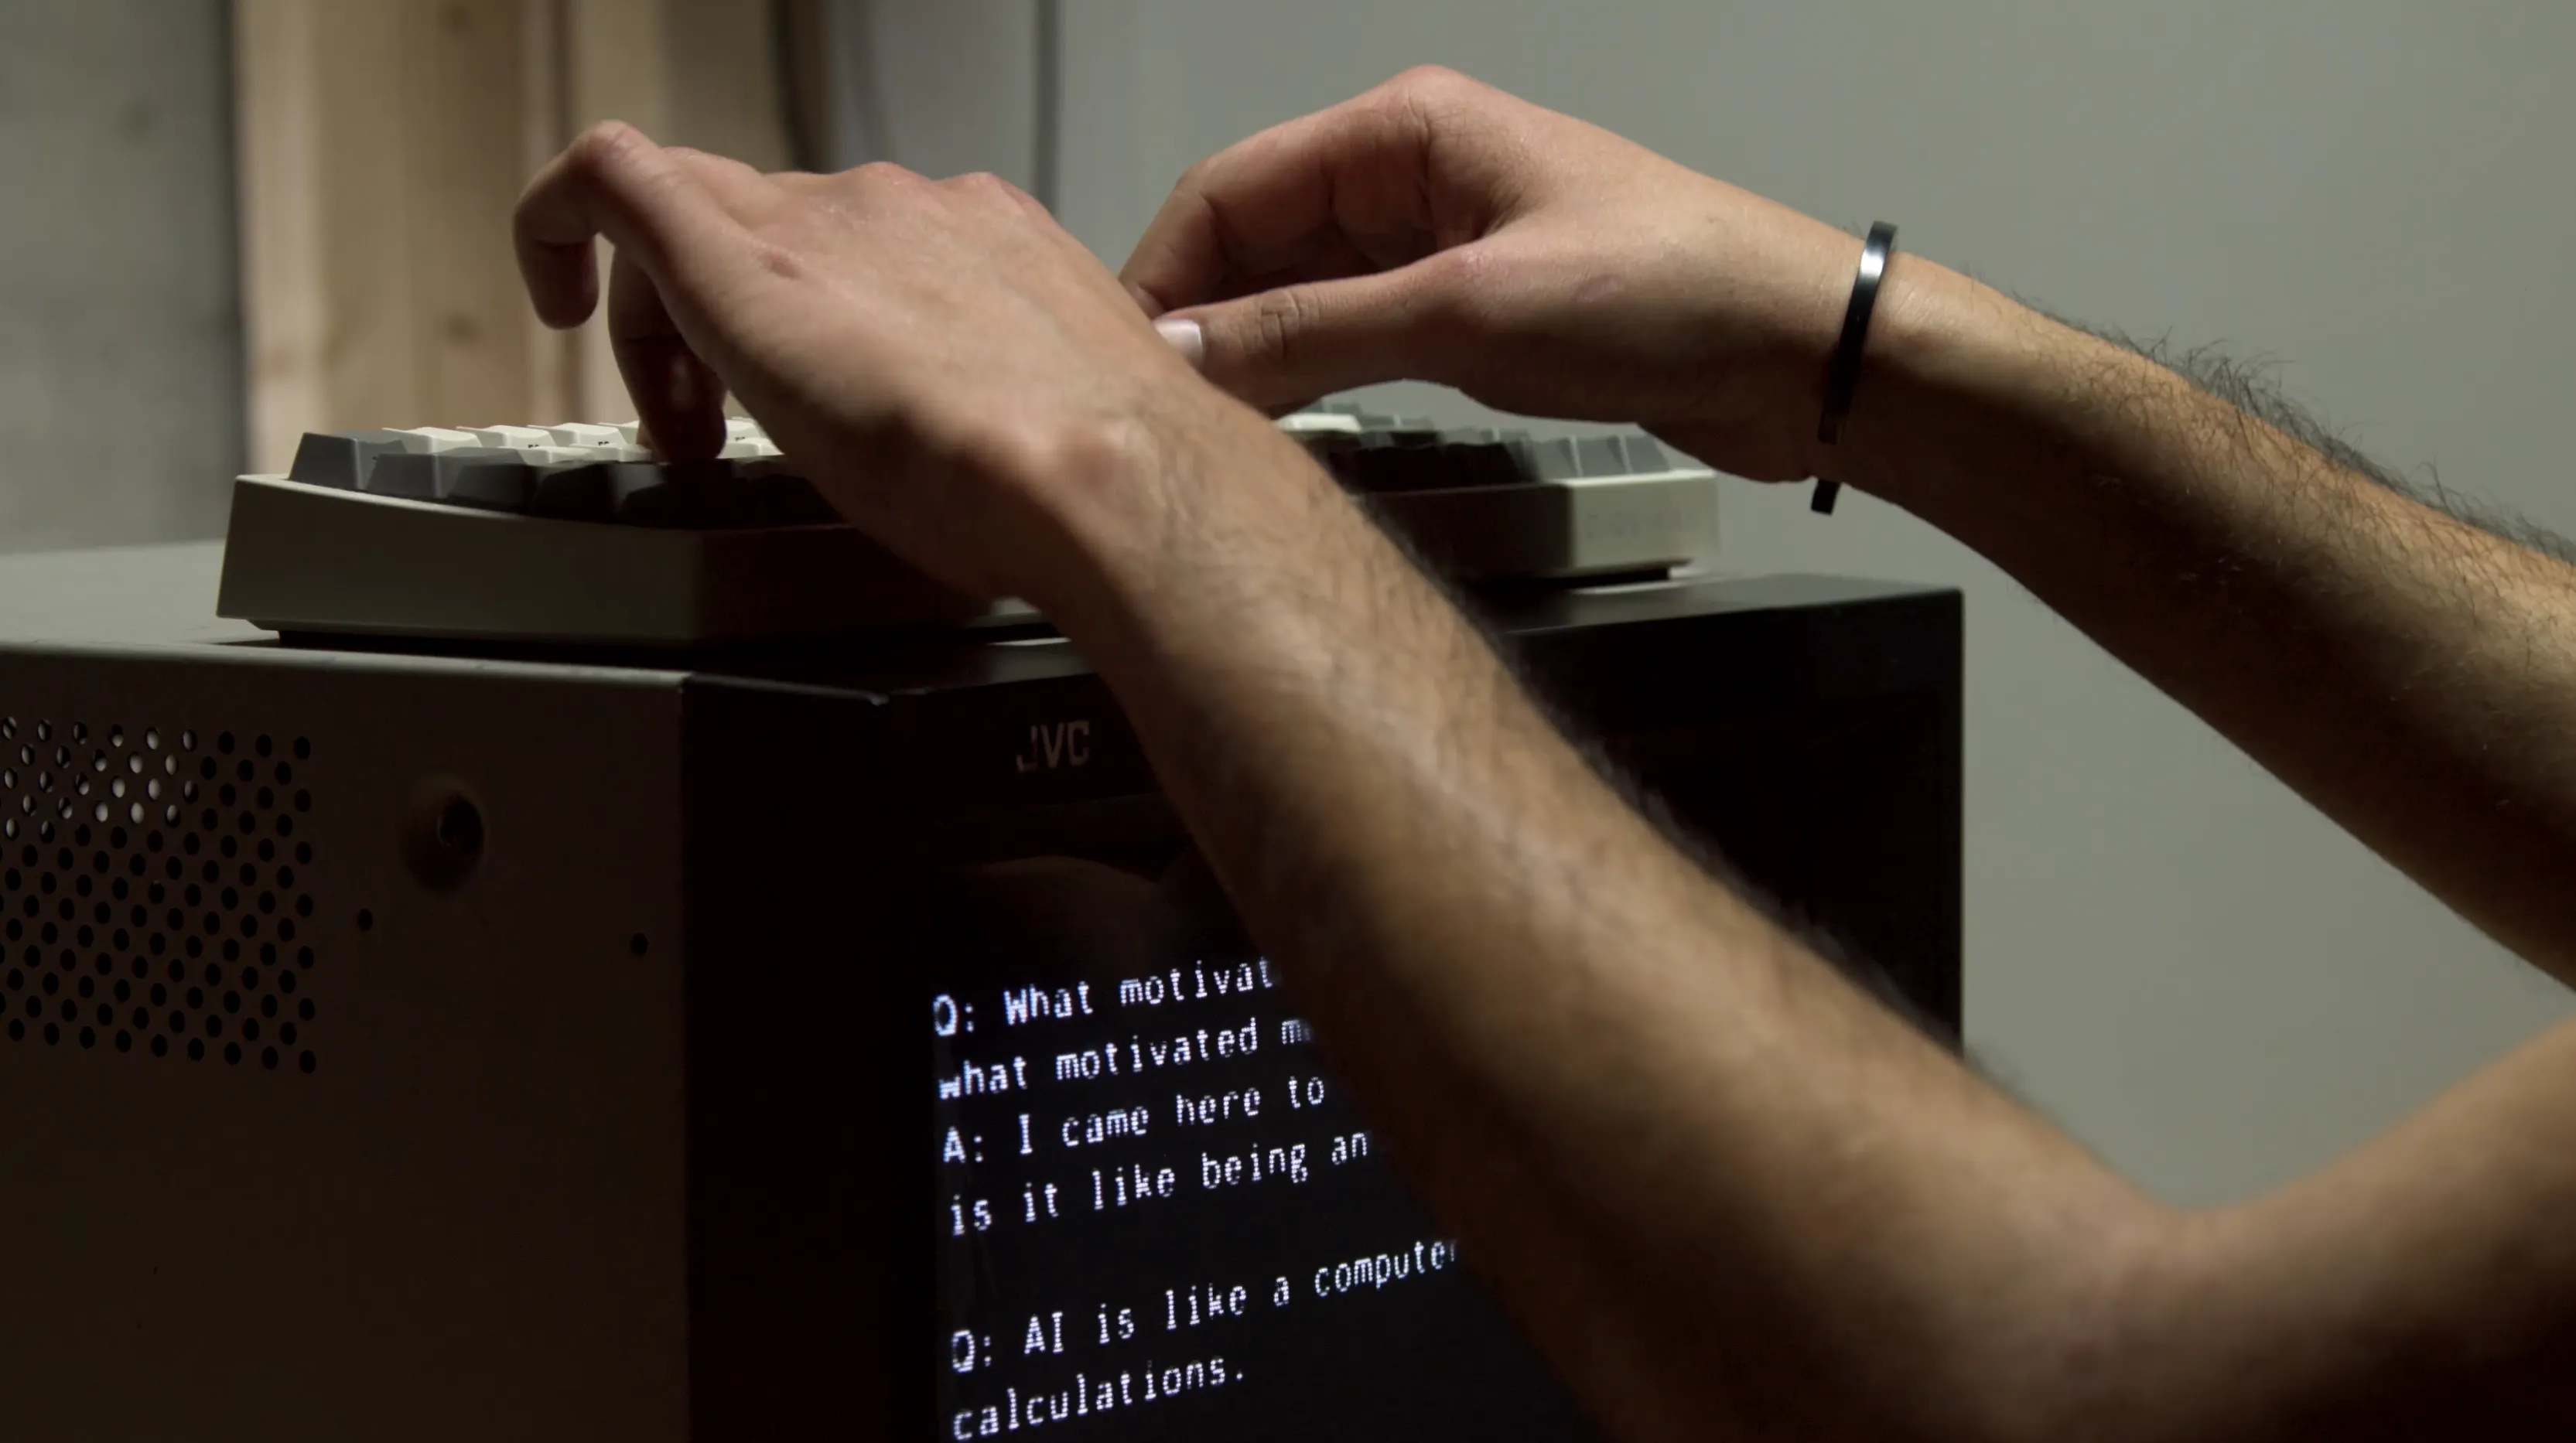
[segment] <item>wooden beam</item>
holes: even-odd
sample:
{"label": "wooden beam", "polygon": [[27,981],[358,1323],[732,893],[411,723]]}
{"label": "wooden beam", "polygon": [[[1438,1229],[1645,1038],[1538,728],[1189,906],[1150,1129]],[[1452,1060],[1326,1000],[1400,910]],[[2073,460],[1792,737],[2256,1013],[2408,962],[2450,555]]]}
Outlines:
{"label": "wooden beam", "polygon": [[723,0],[236,0],[234,10],[250,449],[254,470],[283,469],[302,431],[386,425],[465,425],[631,415],[596,323],[574,339],[545,332],[529,314],[510,249],[507,218],[529,173],[595,119],[624,118],[661,139],[735,155],[768,169],[784,165],[786,151],[766,6]]}

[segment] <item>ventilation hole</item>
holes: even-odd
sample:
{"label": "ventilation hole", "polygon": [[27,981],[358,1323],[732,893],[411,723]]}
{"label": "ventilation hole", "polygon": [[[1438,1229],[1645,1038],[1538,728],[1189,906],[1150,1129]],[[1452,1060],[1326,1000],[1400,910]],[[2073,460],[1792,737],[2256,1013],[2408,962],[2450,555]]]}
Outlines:
{"label": "ventilation hole", "polygon": [[298,1005],[297,1014],[300,1020],[308,1023],[314,1020],[316,1009],[313,1000],[308,997],[301,1000]]}
{"label": "ventilation hole", "polygon": [[117,1051],[122,1053],[131,1051],[132,1039],[130,1032],[121,1030],[116,1033],[114,1041]]}
{"label": "ventilation hole", "polygon": [[150,1050],[155,1058],[166,1057],[168,1050],[168,1041],[166,1037],[157,1035],[151,1039]]}
{"label": "ventilation hole", "polygon": [[314,965],[315,955],[310,947],[300,948],[297,957],[297,965],[308,969]]}
{"label": "ventilation hole", "polygon": [[278,1005],[277,998],[273,995],[262,997],[260,1011],[262,1016],[274,1019],[278,1011]]}
{"label": "ventilation hole", "polygon": [[374,923],[372,911],[368,909],[360,909],[356,916],[356,924],[359,930],[364,931],[371,930]]}
{"label": "ventilation hole", "polygon": [[78,1034],[79,1045],[85,1049],[93,1047],[96,1039],[94,1029],[87,1027],[82,1027]]}
{"label": "ventilation hole", "polygon": [[238,1043],[227,1042],[224,1049],[224,1057],[227,1064],[238,1065],[241,1057],[241,1050]]}
{"label": "ventilation hole", "polygon": [[280,990],[290,994],[295,991],[297,984],[296,974],[291,971],[280,971],[277,980],[277,984]]}
{"label": "ventilation hole", "polygon": [[[298,916],[310,917],[313,910],[312,898],[308,895],[299,895],[296,900],[294,910]],[[363,919],[360,924],[363,930],[372,923]],[[282,878],[281,885],[289,885]],[[362,913],[362,918],[366,915]]]}
{"label": "ventilation hole", "polygon": [[235,742],[233,735],[229,731],[219,734],[216,743],[217,750],[222,753],[229,754],[234,750]]}
{"label": "ventilation hole", "polygon": [[58,1044],[60,1037],[59,1027],[55,1024],[49,1022],[44,1025],[43,1034],[45,1040],[48,1045]]}
{"label": "ventilation hole", "polygon": [[281,1042],[289,1046],[294,1045],[297,1040],[298,1033],[295,1024],[291,1022],[280,1024],[278,1035]]}
{"label": "ventilation hole", "polygon": [[237,767],[236,775],[239,780],[246,783],[252,780],[256,773],[255,764],[246,758]]}
{"label": "ventilation hole", "polygon": [[205,1054],[205,1047],[202,1039],[190,1039],[187,1049],[187,1053],[191,1061],[201,1061]]}
{"label": "ventilation hole", "polygon": [[25,1033],[24,1022],[13,1019],[9,1024],[9,1036],[13,1042],[23,1041]]}
{"label": "ventilation hole", "polygon": [[649,949],[649,940],[645,933],[638,932],[631,937],[629,943],[630,952],[634,955],[640,957],[646,955]]}

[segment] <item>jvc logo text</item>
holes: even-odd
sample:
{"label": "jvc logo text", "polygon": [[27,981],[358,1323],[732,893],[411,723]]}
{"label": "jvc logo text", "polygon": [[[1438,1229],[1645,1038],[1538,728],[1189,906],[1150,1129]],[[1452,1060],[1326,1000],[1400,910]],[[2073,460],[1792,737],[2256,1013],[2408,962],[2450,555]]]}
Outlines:
{"label": "jvc logo text", "polygon": [[1036,723],[1029,727],[1027,749],[1015,757],[1016,770],[1023,774],[1041,770],[1084,767],[1090,760],[1090,723],[1082,718],[1053,724]]}

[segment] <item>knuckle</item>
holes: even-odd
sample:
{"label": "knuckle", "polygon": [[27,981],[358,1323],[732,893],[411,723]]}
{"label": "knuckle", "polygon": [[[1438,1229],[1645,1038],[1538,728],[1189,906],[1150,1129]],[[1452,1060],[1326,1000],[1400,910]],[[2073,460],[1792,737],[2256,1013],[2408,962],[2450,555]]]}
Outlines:
{"label": "knuckle", "polygon": [[863,185],[890,186],[914,183],[921,179],[916,173],[892,161],[878,160],[865,163],[846,173]]}
{"label": "knuckle", "polygon": [[1472,348],[1495,336],[1501,329],[1499,299],[1509,288],[1510,262],[1490,249],[1471,245],[1443,251],[1419,263],[1410,306],[1412,328],[1429,344],[1447,349]]}
{"label": "knuckle", "polygon": [[593,173],[605,171],[647,142],[638,130],[622,121],[608,120],[595,123],[581,132],[567,149],[567,157],[574,166]]}
{"label": "knuckle", "polygon": [[1022,197],[1020,189],[992,171],[975,171],[959,175],[949,182],[950,186],[961,193],[977,200],[1018,202]]}
{"label": "knuckle", "polygon": [[1474,86],[1475,82],[1461,72],[1439,63],[1422,63],[1402,71],[1388,83],[1388,88],[1413,97],[1424,99],[1447,98]]}
{"label": "knuckle", "polygon": [[1318,307],[1313,292],[1304,286],[1289,286],[1262,293],[1253,300],[1246,317],[1246,347],[1256,355],[1277,361],[1289,361],[1299,352],[1318,318]]}

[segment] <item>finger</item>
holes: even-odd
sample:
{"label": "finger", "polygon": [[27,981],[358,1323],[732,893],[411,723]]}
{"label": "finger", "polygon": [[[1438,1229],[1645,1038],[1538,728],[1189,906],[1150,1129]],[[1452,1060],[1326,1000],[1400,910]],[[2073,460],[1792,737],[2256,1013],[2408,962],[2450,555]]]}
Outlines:
{"label": "finger", "polygon": [[1481,232],[1487,216],[1480,200],[1432,175],[1431,151],[1438,107],[1427,102],[1419,77],[1408,76],[1357,99],[1270,129],[1203,161],[1182,178],[1133,251],[1120,277],[1153,314],[1240,294],[1249,278],[1310,264],[1320,251],[1345,247],[1382,268],[1404,264],[1431,252],[1445,236],[1463,240]]}
{"label": "finger", "polygon": [[598,304],[598,282],[592,241],[601,236],[665,284],[672,257],[695,248],[705,251],[731,223],[694,174],[633,128],[612,122],[593,127],[541,170],[523,193],[513,216],[513,241],[522,275],[539,318],[558,329],[581,324]]}
{"label": "finger", "polygon": [[711,459],[724,443],[723,384],[711,367],[694,351],[673,320],[651,277],[624,249],[614,252],[607,319],[612,351],[642,427],[656,449],[671,460]]}
{"label": "finger", "polygon": [[1281,286],[1254,295],[1174,313],[1157,322],[1157,329],[1214,383],[1255,407],[1278,408],[1356,386],[1398,379],[1449,380],[1457,369],[1457,308],[1443,262],[1437,259],[1377,274]]}

